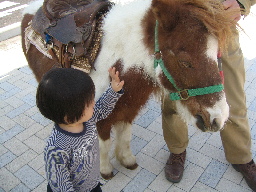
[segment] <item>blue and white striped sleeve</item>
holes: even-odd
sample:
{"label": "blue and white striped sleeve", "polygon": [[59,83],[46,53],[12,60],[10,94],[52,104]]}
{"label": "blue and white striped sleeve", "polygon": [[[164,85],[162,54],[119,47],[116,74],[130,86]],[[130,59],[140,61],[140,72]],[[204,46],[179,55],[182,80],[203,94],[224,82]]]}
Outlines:
{"label": "blue and white striped sleeve", "polygon": [[95,105],[93,119],[96,122],[106,118],[112,111],[114,108],[118,100],[123,94],[124,93],[123,89],[118,92],[115,92],[112,88],[110,84],[108,88],[98,100]]}

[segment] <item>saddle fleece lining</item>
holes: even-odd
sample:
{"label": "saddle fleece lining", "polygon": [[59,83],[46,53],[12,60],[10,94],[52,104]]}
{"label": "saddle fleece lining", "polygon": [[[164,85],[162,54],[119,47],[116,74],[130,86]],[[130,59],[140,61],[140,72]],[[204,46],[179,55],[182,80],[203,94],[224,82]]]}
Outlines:
{"label": "saddle fleece lining", "polygon": [[25,41],[26,53],[27,53],[30,47],[30,44],[32,44],[43,54],[49,58],[52,59],[52,56],[48,53],[48,49],[45,45],[44,39],[34,31],[34,30],[31,26],[31,21],[30,20],[29,25],[25,30]]}

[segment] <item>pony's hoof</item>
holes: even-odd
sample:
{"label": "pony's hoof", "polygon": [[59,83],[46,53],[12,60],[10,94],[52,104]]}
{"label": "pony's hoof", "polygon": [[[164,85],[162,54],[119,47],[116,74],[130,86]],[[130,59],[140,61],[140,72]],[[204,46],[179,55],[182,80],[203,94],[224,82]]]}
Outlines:
{"label": "pony's hoof", "polygon": [[124,166],[128,169],[133,170],[137,168],[138,166],[138,164],[136,162],[135,164],[128,166]]}
{"label": "pony's hoof", "polygon": [[114,177],[114,175],[112,171],[110,174],[103,174],[101,173],[102,178],[106,180],[109,180]]}

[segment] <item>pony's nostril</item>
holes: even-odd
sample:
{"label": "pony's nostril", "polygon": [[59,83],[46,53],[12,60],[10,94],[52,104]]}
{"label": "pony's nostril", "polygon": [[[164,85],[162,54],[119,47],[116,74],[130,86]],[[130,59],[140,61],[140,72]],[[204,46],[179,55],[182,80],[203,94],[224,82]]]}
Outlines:
{"label": "pony's nostril", "polygon": [[200,115],[195,115],[196,120],[197,118],[196,123],[197,127],[202,131],[205,132],[206,130],[205,124],[202,116]]}
{"label": "pony's nostril", "polygon": [[212,123],[212,127],[218,127],[217,119],[215,118],[214,118]]}
{"label": "pony's nostril", "polygon": [[218,123],[218,119],[216,118],[214,118],[211,126],[212,127],[212,131],[216,131],[215,132],[219,130],[220,128],[220,124]]}

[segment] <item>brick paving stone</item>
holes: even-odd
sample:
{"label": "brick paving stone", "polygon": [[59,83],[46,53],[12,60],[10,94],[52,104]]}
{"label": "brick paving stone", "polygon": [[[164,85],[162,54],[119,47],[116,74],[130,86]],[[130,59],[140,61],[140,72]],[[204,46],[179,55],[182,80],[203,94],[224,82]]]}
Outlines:
{"label": "brick paving stone", "polygon": [[10,192],[30,192],[31,190],[23,184],[21,182],[20,184],[13,188]]}
{"label": "brick paving stone", "polygon": [[[0,109],[1,109],[7,106],[9,104],[5,102],[6,101],[1,100],[0,105]],[[0,88],[0,95],[4,93],[5,91],[4,90]]]}
{"label": "brick paving stone", "polygon": [[52,123],[46,126],[35,134],[36,136],[43,140],[46,140],[49,136],[53,129],[54,125],[54,123]]}
{"label": "brick paving stone", "polygon": [[41,184],[44,180],[45,179],[30,167],[27,165],[25,165],[25,166],[18,170],[14,175],[18,178],[30,189],[34,189]]}
{"label": "brick paving stone", "polygon": [[24,77],[24,74],[20,72],[18,71],[20,70],[15,70],[14,72],[13,70],[11,74],[10,72],[10,75],[8,79],[6,79],[7,82],[15,86],[21,88],[19,89],[24,89],[26,88],[28,84],[27,84],[23,81],[20,79]]}
{"label": "brick paving stone", "polygon": [[8,105],[4,107],[0,110],[0,117],[2,117],[6,115],[8,113],[14,109],[12,106]]}
{"label": "brick paving stone", "polygon": [[11,89],[17,88],[17,87],[8,82],[3,82],[1,83],[0,84],[0,88],[1,88],[5,91],[7,92],[13,90]]}
{"label": "brick paving stone", "polygon": [[9,151],[7,151],[7,152],[0,156],[0,168],[4,167],[6,165],[15,159],[16,157],[14,154]]}
{"label": "brick paving stone", "polygon": [[6,148],[2,145],[0,145],[0,156],[8,152],[8,149]]}
{"label": "brick paving stone", "polygon": [[256,112],[256,99],[254,99],[250,105],[248,109],[252,111]]}
{"label": "brick paving stone", "polygon": [[16,138],[22,141],[26,140],[27,139],[38,132],[39,131],[43,129],[44,127],[41,125],[37,123],[32,124],[29,128],[27,128],[21,133],[16,136]]}
{"label": "brick paving stone", "polygon": [[39,113],[39,112],[31,116],[31,118],[40,124],[44,126],[46,126],[50,124],[51,122],[52,124],[52,121],[48,119],[47,119],[44,117]]}
{"label": "brick paving stone", "polygon": [[217,190],[222,191],[230,191],[230,186],[234,186],[232,188],[232,192],[251,192],[251,190],[249,189],[236,184],[228,180],[224,179],[222,179],[218,184],[216,187]]}
{"label": "brick paving stone", "polygon": [[[144,154],[145,153],[140,152],[136,157],[137,157],[137,162],[139,165],[140,166],[145,169],[151,172],[156,175],[157,175],[161,172],[165,165],[161,162],[160,162],[153,158]],[[152,166],[153,165],[155,166]]]}
{"label": "brick paving stone", "polygon": [[24,114],[25,115],[29,117],[31,117],[37,113],[39,113],[39,111],[37,107],[38,106],[34,106],[32,107],[28,110],[25,111]]}
{"label": "brick paving stone", "polygon": [[159,151],[154,158],[155,159],[160,162],[162,162],[164,165],[169,157],[170,153],[169,151],[164,149],[160,149]]}
{"label": "brick paving stone", "polygon": [[147,141],[150,141],[156,134],[156,133],[149,131],[146,129],[138,125],[134,124],[132,126],[132,134]]}
{"label": "brick paving stone", "polygon": [[222,143],[221,139],[220,134],[219,132],[215,133],[211,133],[211,136],[209,138],[206,142],[206,143],[216,147],[217,148],[221,148],[222,147]]}
{"label": "brick paving stone", "polygon": [[176,186],[180,188],[185,191],[190,191],[191,189],[199,179],[202,174],[204,173],[204,169],[192,163],[188,163],[184,171],[182,181],[181,179],[180,183],[176,183],[172,186]]}
{"label": "brick paving stone", "polygon": [[160,116],[156,119],[156,120],[150,124],[147,128],[149,130],[160,135],[163,135],[162,124],[162,122],[158,122],[157,119],[159,119],[159,117],[161,118],[161,116]]}
{"label": "brick paving stone", "polygon": [[141,151],[142,152],[148,155],[149,156],[154,157],[161,148],[166,144],[164,140],[163,141],[163,136],[161,135],[156,135]]}
{"label": "brick paving stone", "polygon": [[[4,93],[5,91],[5,89],[4,91],[1,87],[0,90],[0,95]],[[2,102],[0,102],[0,108],[2,108],[1,105],[2,107]]]}
{"label": "brick paving stone", "polygon": [[23,131],[25,129],[19,125],[16,124],[14,127],[8,130],[0,135],[0,143],[3,143],[7,141]]}
{"label": "brick paving stone", "polygon": [[249,187],[246,182],[244,178],[243,179],[239,186],[243,187],[243,188],[253,192]]}
{"label": "brick paving stone", "polygon": [[45,145],[45,144],[44,140],[43,140],[39,138],[34,135],[30,137],[24,141],[23,141],[25,144],[36,152],[38,153],[36,154],[41,154],[43,152]]}
{"label": "brick paving stone", "polygon": [[16,158],[11,162],[5,166],[10,172],[14,173],[24,166],[26,165],[37,156],[37,153],[32,150],[29,150],[27,151],[21,155]]}
{"label": "brick paving stone", "polygon": [[1,126],[0,129],[0,135],[5,132],[5,131]]}
{"label": "brick paving stone", "polygon": [[10,118],[6,116],[2,116],[1,118],[0,125],[3,129],[8,130],[12,128],[16,125],[16,122],[15,122]]}
{"label": "brick paving stone", "polygon": [[174,184],[170,182],[165,178],[165,176],[164,169],[156,178],[156,179],[147,187],[153,191],[162,192],[168,191],[167,190]]}
{"label": "brick paving stone", "polygon": [[22,114],[23,114],[23,112],[31,108],[31,106],[25,103],[24,104],[16,108],[13,108],[15,109],[11,111],[6,115],[10,118],[14,118]]}
{"label": "brick paving stone", "polygon": [[197,182],[190,191],[191,192],[217,192],[219,191],[208,186],[203,184],[204,183],[198,182]]}
{"label": "brick paving stone", "polygon": [[253,139],[256,140],[256,123],[255,123],[251,130],[252,136]]}
{"label": "brick paving stone", "polygon": [[29,128],[33,125],[37,123],[32,119],[33,118],[27,116],[23,114],[24,112],[18,116],[12,119],[23,127],[25,128]]}
{"label": "brick paving stone", "polygon": [[199,130],[197,129],[195,133],[193,135],[193,140],[190,139],[189,143],[189,147],[190,147],[197,151],[202,148],[207,141],[211,135],[212,134],[208,133],[203,132],[203,133]]}
{"label": "brick paving stone", "polygon": [[206,143],[199,151],[200,153],[204,154],[209,157],[211,157],[211,158],[221,162],[225,164],[228,164],[227,159],[226,161],[224,152],[223,147],[221,148],[217,148],[214,146],[210,145]]}
{"label": "brick paving stone", "polygon": [[156,102],[154,99],[150,99],[147,103],[149,109],[150,109],[159,113],[161,113],[161,103],[160,102]]}
{"label": "brick paving stone", "polygon": [[187,150],[186,159],[190,162],[196,165],[205,169],[210,163],[212,160],[212,158],[207,156],[204,154],[200,152],[193,150],[195,149],[188,148]]}
{"label": "brick paving stone", "polygon": [[215,188],[221,179],[221,178],[224,174],[228,166],[229,165],[227,165],[215,160],[212,160],[211,162],[202,175],[199,180],[201,182],[213,188]]}
{"label": "brick paving stone", "polygon": [[29,149],[25,144],[16,138],[14,136],[13,138],[9,140],[4,143],[4,146],[8,149],[14,154],[17,156],[21,155],[23,153]]}
{"label": "brick paving stone", "polygon": [[[123,189],[131,180],[132,179],[128,177],[123,174],[124,173],[119,172],[119,174],[118,172],[116,176],[115,174],[115,177],[111,179],[111,182],[107,182],[106,184],[102,186],[102,190],[108,192],[108,191],[115,192],[119,192],[123,191]],[[131,190],[130,192],[132,192]]]}
{"label": "brick paving stone", "polygon": [[8,192],[20,183],[21,181],[10,172],[4,167],[0,169],[0,187],[5,191],[3,192]]}
{"label": "brick paving stone", "polygon": [[137,155],[141,150],[148,142],[138,137],[134,136],[133,137],[131,141],[131,145],[130,143],[132,152],[134,155]]}
{"label": "brick paving stone", "polygon": [[3,100],[7,99],[15,95],[16,94],[22,90],[16,87],[12,89],[8,91],[7,91],[0,95],[0,99]]}
{"label": "brick paving stone", "polygon": [[16,95],[17,98],[21,98],[27,95],[28,94],[35,92],[35,88],[31,86],[32,87],[28,87],[24,89],[18,93]]}
{"label": "brick paving stone", "polygon": [[25,66],[27,67],[23,67],[19,69],[19,71],[24,73],[28,75],[30,74],[34,75],[33,74],[32,70],[28,67],[30,66]]}
{"label": "brick paving stone", "polygon": [[22,98],[22,102],[23,101],[29,105],[31,106],[35,106],[36,104],[36,100],[35,96],[29,93],[29,94],[26,95],[26,96]]}
{"label": "brick paving stone", "polygon": [[183,190],[177,186],[176,185],[172,185],[167,192],[184,192],[184,190]]}
{"label": "brick paving stone", "polygon": [[230,164],[224,174],[223,177],[224,178],[234,183],[239,185],[242,181],[243,180],[243,176],[234,169],[231,164]]}
{"label": "brick paving stone", "polygon": [[42,183],[37,187],[33,190],[30,192],[42,192],[46,191],[47,187],[47,181],[45,181]]}
{"label": "brick paving stone", "polygon": [[126,186],[123,190],[123,192],[143,192],[151,182],[153,182],[156,177],[156,175],[144,169],[142,169],[132,181],[127,185]]}
{"label": "brick paving stone", "polygon": [[35,170],[38,170],[43,167],[43,168],[45,167],[44,164],[44,153],[41,153],[28,163],[29,166]]}
{"label": "brick paving stone", "polygon": [[155,111],[150,109],[151,110],[149,110],[137,120],[134,123],[142,127],[147,128],[160,114],[160,112],[159,111]]}
{"label": "brick paving stone", "polygon": [[147,188],[143,191],[146,192],[155,192]]}
{"label": "brick paving stone", "polygon": [[[21,80],[15,80],[17,81],[12,80],[14,81],[12,84],[22,89],[22,90],[29,89],[35,90],[35,87],[26,82],[25,82]],[[25,76],[23,75],[25,74],[20,74],[21,77]]]}
{"label": "brick paving stone", "polygon": [[129,177],[129,178],[133,178],[139,173],[142,168],[139,166],[134,170],[130,170],[121,165],[119,161],[115,158],[113,158],[112,160],[111,158],[111,163],[115,169],[115,171],[120,172]]}
{"label": "brick paving stone", "polygon": [[46,179],[45,167],[43,163],[43,166],[39,169],[37,171],[40,175]]}
{"label": "brick paving stone", "polygon": [[15,96],[13,96],[9,98],[4,101],[13,107],[16,108],[17,108],[23,105],[25,103],[19,99]]}

